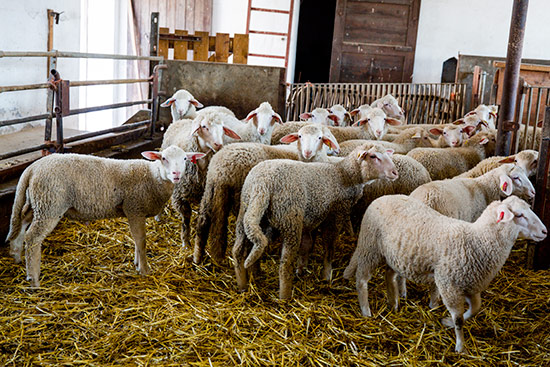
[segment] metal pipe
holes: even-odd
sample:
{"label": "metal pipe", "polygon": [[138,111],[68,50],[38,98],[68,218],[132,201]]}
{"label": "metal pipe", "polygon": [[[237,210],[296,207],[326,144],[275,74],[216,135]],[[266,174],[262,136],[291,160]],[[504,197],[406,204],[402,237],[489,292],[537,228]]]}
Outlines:
{"label": "metal pipe", "polygon": [[0,127],[4,126],[8,126],[26,122],[35,121],[50,118],[53,116],[47,112],[46,114],[36,115],[20,118],[8,120],[0,121]]}
{"label": "metal pipe", "polygon": [[[106,80],[84,81],[70,81],[70,87],[92,86],[97,85],[103,85],[126,84],[147,82],[151,81],[148,79],[114,79],[110,80]],[[28,90],[41,89],[45,89],[50,87],[50,83],[36,83],[38,84],[33,84],[13,86],[6,86],[0,87],[0,93],[4,92],[15,91]]]}
{"label": "metal pipe", "polygon": [[64,143],[66,144],[81,140],[87,139],[93,137],[110,133],[127,131],[139,127],[149,124],[152,120],[145,120],[138,122],[134,123],[120,126],[112,128],[84,134],[79,135],[64,139]]}
{"label": "metal pipe", "polygon": [[2,154],[0,154],[0,160],[2,160],[29,153],[40,150],[49,148],[52,145],[48,144],[43,144],[41,145],[35,146],[28,148],[23,149]]}
{"label": "metal pipe", "polygon": [[500,111],[499,115],[496,154],[501,156],[510,154],[511,150],[511,131],[516,129],[519,124],[513,122],[520,70],[524,35],[529,0],[514,0],[510,29],[506,62]]}
{"label": "metal pipe", "polygon": [[126,102],[118,103],[107,105],[97,106],[84,108],[72,110],[68,113],[68,116],[84,113],[91,112],[99,111],[124,107],[140,104],[145,104],[150,103],[153,101],[150,99],[146,100],[136,101],[130,102]]}
{"label": "metal pipe", "polygon": [[165,59],[161,56],[141,56],[125,55],[109,54],[93,53],[71,52],[67,52],[54,50],[46,52],[22,51],[0,51],[0,58],[5,57],[47,57],[80,58],[90,58],[109,59],[132,60],[139,60],[162,61]]}

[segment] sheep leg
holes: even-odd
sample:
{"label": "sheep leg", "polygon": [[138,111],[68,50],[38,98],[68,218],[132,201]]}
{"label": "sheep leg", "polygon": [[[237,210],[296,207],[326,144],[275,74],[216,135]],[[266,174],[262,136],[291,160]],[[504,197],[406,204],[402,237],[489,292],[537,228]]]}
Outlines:
{"label": "sheep leg", "polygon": [[372,315],[368,299],[368,282],[372,275],[370,269],[366,269],[364,265],[360,265],[356,271],[356,290],[357,288],[359,302],[362,314],[365,317],[371,317]]}
{"label": "sheep leg", "polygon": [[332,278],[332,260],[334,256],[334,244],[340,232],[340,228],[335,224],[339,219],[330,218],[321,225],[322,230],[321,234],[321,238],[323,242],[324,254],[324,260],[323,271],[322,275],[324,280],[330,282]]}
{"label": "sheep leg", "polygon": [[211,227],[211,219],[209,215],[203,212],[202,208],[201,206],[200,214],[197,220],[195,243],[193,253],[193,263],[197,264],[201,263],[204,257],[205,249],[209,237],[208,233]]}
{"label": "sheep leg", "polygon": [[472,317],[476,315],[479,311],[481,307],[481,297],[480,293],[477,293],[472,296],[468,297],[467,295],[466,300],[467,304],[468,302],[469,308],[464,315],[464,320],[467,320]]}
{"label": "sheep leg", "polygon": [[189,242],[190,222],[192,211],[190,204],[186,201],[183,201],[180,206],[181,211],[180,212],[182,218],[181,229],[181,237],[182,247],[186,247]]}
{"label": "sheep leg", "polygon": [[214,194],[214,200],[216,200],[212,207],[212,212],[211,219],[212,223],[210,227],[210,233],[209,237],[210,241],[210,252],[212,257],[218,262],[222,261],[225,256],[227,245],[228,220],[230,213],[230,207],[231,199],[229,193],[229,188],[225,187],[220,187],[215,189]]}
{"label": "sheep leg", "polygon": [[291,224],[289,230],[284,233],[283,237],[281,258],[279,272],[279,283],[280,287],[279,294],[280,299],[289,299],[292,294],[293,271],[295,268],[296,260],[299,250],[300,244],[297,240],[302,237],[302,223],[300,222]]}
{"label": "sheep leg", "polygon": [[440,295],[436,285],[435,284],[431,284],[433,285],[430,285],[430,298],[429,307],[431,308],[435,308],[439,306],[440,304]]}
{"label": "sheep leg", "polygon": [[464,304],[465,300],[463,296],[459,294],[457,290],[452,290],[448,291],[441,291],[442,300],[451,315],[451,318],[446,318],[442,319],[442,324],[448,327],[455,327],[456,344],[455,351],[459,353],[463,352],[464,348],[464,335],[463,331],[464,321]]}
{"label": "sheep leg", "polygon": [[388,266],[386,270],[385,277],[386,285],[387,289],[388,303],[389,307],[393,310],[397,312],[398,308],[399,296],[398,298],[399,291],[399,287],[397,279],[398,275],[392,268]]}
{"label": "sheep leg", "polygon": [[233,259],[237,285],[239,293],[246,291],[248,284],[248,278],[247,271],[244,265],[246,257],[246,247],[245,243],[247,240],[242,221],[242,212],[237,219],[236,228],[236,237],[232,252]]}
{"label": "sheep leg", "polygon": [[130,230],[135,243],[135,252],[134,263],[137,267],[137,269],[141,275],[146,275],[150,273],[150,270],[148,266],[146,257],[145,222],[145,217],[136,217],[130,216],[128,219]]}
{"label": "sheep leg", "polygon": [[307,265],[310,253],[313,247],[313,241],[312,236],[310,232],[304,231],[302,234],[301,242],[297,262],[296,274],[299,276],[303,274],[304,269]]}
{"label": "sheep leg", "polygon": [[399,295],[401,297],[406,299],[407,297],[407,293],[406,278],[402,277],[403,276],[398,275],[396,279],[398,285]]}
{"label": "sheep leg", "polygon": [[31,283],[32,287],[38,288],[40,285],[39,276],[40,278],[41,254],[41,245],[43,241],[54,229],[59,221],[57,218],[43,219],[37,219],[35,218],[26,232],[24,236],[25,247],[26,265],[27,278]]}
{"label": "sheep leg", "polygon": [[10,254],[14,259],[17,264],[21,262],[21,255],[24,243],[25,232],[32,221],[33,214],[32,210],[28,211],[23,217],[21,221],[21,226],[19,234],[14,239],[10,241]]}

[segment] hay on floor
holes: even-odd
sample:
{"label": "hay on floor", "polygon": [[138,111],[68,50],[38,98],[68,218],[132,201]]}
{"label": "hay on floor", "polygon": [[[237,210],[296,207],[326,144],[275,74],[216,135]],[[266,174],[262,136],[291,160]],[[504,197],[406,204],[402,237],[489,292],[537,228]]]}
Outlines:
{"label": "hay on floor", "polygon": [[0,248],[0,365],[24,366],[31,365],[161,365],[226,366],[230,365],[339,366],[353,365],[380,366],[452,365],[457,366],[498,365],[541,366],[550,364],[550,271],[536,272],[524,269],[524,246],[517,245],[505,266],[482,297],[483,303],[481,313],[466,322],[465,331],[467,354],[454,354],[454,330],[443,328],[439,320],[447,314],[443,307],[429,311],[426,288],[409,283],[409,298],[401,302],[399,312],[390,312],[385,303],[385,287],[381,274],[377,274],[370,283],[370,299],[374,318],[361,318],[354,284],[341,278],[354,246],[354,239],[342,235],[337,246],[333,285],[319,281],[321,253],[313,258],[305,275],[295,281],[293,298],[286,302],[278,300],[278,257],[276,247],[262,260],[262,277],[255,280],[248,291],[241,294],[236,291],[231,261],[215,266],[207,259],[204,265],[196,266],[188,262],[193,250],[179,245],[179,220],[172,210],[168,209],[162,222],[147,220],[147,254],[153,275],[143,277],[138,275],[133,264],[134,248],[125,219],[98,221],[89,225],[63,220],[43,245],[41,289],[29,290],[24,264],[14,264],[6,247]]}

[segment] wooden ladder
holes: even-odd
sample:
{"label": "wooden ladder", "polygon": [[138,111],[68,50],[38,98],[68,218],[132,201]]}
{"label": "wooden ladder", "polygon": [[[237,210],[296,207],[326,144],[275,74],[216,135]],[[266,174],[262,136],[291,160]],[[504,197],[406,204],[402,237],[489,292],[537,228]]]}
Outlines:
{"label": "wooden ladder", "polygon": [[[285,55],[274,55],[253,53],[249,53],[248,56],[262,57],[267,58],[284,59],[285,63],[285,70],[288,65],[288,61],[290,45],[290,37],[291,33],[292,23],[294,4],[294,0],[290,0],[290,10],[283,10],[266,8],[252,7],[252,1],[254,0],[249,0],[248,5],[247,25],[246,30],[246,34],[260,34],[274,36],[279,36],[286,37],[286,51]],[[267,30],[250,30],[250,23],[252,12],[263,12],[284,14],[288,14],[288,29],[287,33],[269,31]]]}

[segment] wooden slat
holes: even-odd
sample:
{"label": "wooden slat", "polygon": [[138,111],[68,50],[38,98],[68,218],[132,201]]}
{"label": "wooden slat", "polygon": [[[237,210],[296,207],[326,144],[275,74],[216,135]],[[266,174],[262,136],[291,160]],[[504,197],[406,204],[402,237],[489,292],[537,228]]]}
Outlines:
{"label": "wooden slat", "polygon": [[195,7],[195,0],[185,0],[186,1],[185,16],[185,26],[184,28],[188,30],[191,33],[195,31],[196,30],[194,17]]}
{"label": "wooden slat", "polygon": [[[187,60],[188,42],[184,41],[174,41],[174,59],[179,60]],[[175,32],[176,35],[187,35],[189,31],[176,29]]]}
{"label": "wooden slat", "polygon": [[214,62],[220,62],[227,63],[229,55],[229,38],[230,38],[228,33],[217,33],[215,43],[215,57]]}
{"label": "wooden slat", "polygon": [[[159,40],[159,48],[158,55],[160,56],[164,56],[165,59],[169,58],[168,57],[169,41],[167,40]],[[159,34],[169,34],[169,28],[161,27],[159,29]]]}
{"label": "wooden slat", "polygon": [[209,38],[209,34],[208,32],[196,31],[194,36],[202,37],[201,41],[199,42],[194,42],[193,46],[195,47],[193,49],[194,61],[208,61],[208,54]]}
{"label": "wooden slat", "polygon": [[[550,66],[548,65],[527,64],[521,64],[520,69],[520,70],[531,71],[537,71],[550,72]],[[505,62],[501,61],[493,61],[493,66],[497,68],[505,68],[506,64]]]}
{"label": "wooden slat", "polygon": [[235,34],[233,42],[233,64],[247,64],[248,55],[249,41],[249,34]]}

